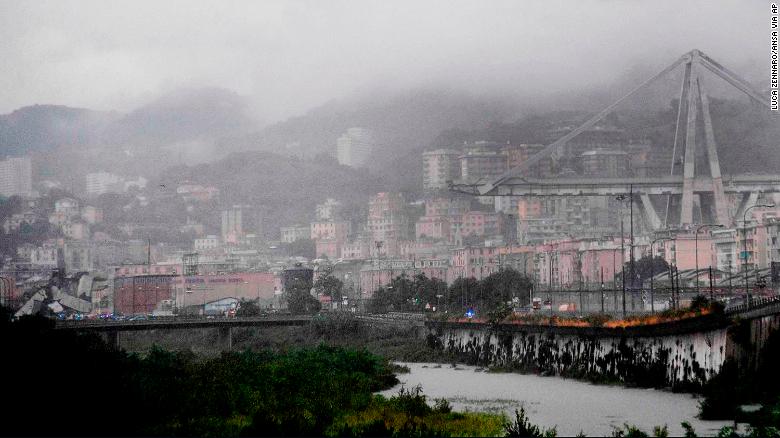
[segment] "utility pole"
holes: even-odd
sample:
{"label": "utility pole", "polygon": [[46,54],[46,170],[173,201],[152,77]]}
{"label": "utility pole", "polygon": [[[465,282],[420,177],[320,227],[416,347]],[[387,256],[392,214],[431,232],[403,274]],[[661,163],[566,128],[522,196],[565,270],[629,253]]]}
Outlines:
{"label": "utility pole", "polygon": [[631,282],[632,291],[634,287],[635,273],[634,241],[633,213],[633,184],[630,184],[629,202],[630,206],[630,260]]}
{"label": "utility pole", "polygon": [[601,313],[603,314],[605,310],[604,309],[604,269],[602,265],[601,270]]}
{"label": "utility pole", "polygon": [[[625,269],[622,269],[621,275],[622,281],[622,313],[624,320],[626,316],[626,274]],[[621,266],[625,265],[624,264],[625,253],[624,244],[625,243],[624,234],[623,220],[621,216]]]}
{"label": "utility pole", "polygon": [[550,252],[549,254],[548,252],[549,264],[549,270],[548,277],[549,275],[548,296],[550,304],[550,314],[551,318],[553,316],[552,297],[552,269],[553,265],[552,258],[552,252]]}

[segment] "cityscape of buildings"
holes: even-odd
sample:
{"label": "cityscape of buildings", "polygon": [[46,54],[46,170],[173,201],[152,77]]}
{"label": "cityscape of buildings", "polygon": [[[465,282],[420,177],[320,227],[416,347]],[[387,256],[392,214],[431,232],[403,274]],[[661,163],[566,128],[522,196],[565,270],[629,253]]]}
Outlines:
{"label": "cityscape of buildings", "polygon": [[[154,194],[145,190],[146,180],[131,181],[104,171],[86,175],[85,198],[63,197],[46,206],[33,190],[29,158],[8,158],[0,167],[3,196],[21,196],[23,209],[7,217],[1,227],[5,234],[25,233],[46,222],[58,235],[37,244],[19,244],[16,255],[4,261],[0,276],[14,278],[16,296],[47,279],[55,270],[87,274],[106,283],[98,295],[77,297],[93,304],[92,311],[132,313],[163,312],[185,307],[191,312],[203,312],[209,306],[223,306],[231,300],[254,300],[266,307],[283,306],[283,271],[298,263],[310,267],[317,273],[328,271],[344,282],[346,302],[360,306],[378,289],[400,275],[424,275],[451,283],[464,278],[483,279],[508,267],[532,278],[538,289],[594,290],[619,287],[624,263],[652,255],[662,258],[682,272],[708,271],[696,276],[701,283],[736,284],[747,270],[751,285],[769,277],[780,260],[780,208],[757,208],[735,227],[681,227],[666,239],[659,239],[645,218],[630,213],[632,200],[593,196],[526,197],[516,196],[473,196],[450,190],[451,183],[485,183],[520,165],[543,146],[479,141],[450,148],[424,151],[419,158],[423,176],[420,196],[410,199],[403,193],[378,192],[365,204],[365,217],[343,217],[343,199],[324,199],[312,209],[313,222],[291,223],[272,231],[266,227],[267,206],[245,204],[225,205],[213,214],[220,233],[208,234],[203,224],[189,217],[178,231],[194,236],[189,246],[128,237],[149,225],[134,223],[112,224],[124,234],[112,236],[105,231],[105,212],[89,200],[103,193],[123,193],[136,186],[136,208],[147,206]],[[555,160],[547,160],[535,168],[538,176],[573,172],[610,178],[653,174],[660,170],[647,142],[624,140],[619,131],[596,127]],[[338,162],[352,166],[360,165],[371,146],[370,133],[356,127],[337,140]],[[220,190],[191,181],[181,181],[172,196],[191,206],[220,201]],[[296,245],[310,248],[308,257],[289,252]],[[658,283],[669,282],[668,273],[658,273]]]}

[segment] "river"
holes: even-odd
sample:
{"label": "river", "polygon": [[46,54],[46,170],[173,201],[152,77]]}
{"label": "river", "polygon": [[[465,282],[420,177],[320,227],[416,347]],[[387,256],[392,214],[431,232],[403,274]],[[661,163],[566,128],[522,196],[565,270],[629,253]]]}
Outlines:
{"label": "river", "polygon": [[488,373],[477,367],[462,365],[457,366],[426,363],[398,363],[409,367],[410,373],[397,375],[402,384],[381,393],[386,396],[393,396],[403,384],[407,388],[420,385],[431,403],[436,398],[446,398],[456,411],[504,412],[513,419],[515,409],[524,406],[531,423],[546,427],[557,426],[558,436],[573,436],[581,431],[590,436],[610,436],[614,426],[620,426],[624,423],[632,424],[651,434],[653,426],[668,425],[670,436],[681,436],[683,432],[680,422],[689,421],[700,436],[713,436],[726,422],[700,421],[695,416],[698,412],[698,398],[688,394],[673,393],[661,390],[628,388],[618,386],[596,385],[569,379],[512,373]]}

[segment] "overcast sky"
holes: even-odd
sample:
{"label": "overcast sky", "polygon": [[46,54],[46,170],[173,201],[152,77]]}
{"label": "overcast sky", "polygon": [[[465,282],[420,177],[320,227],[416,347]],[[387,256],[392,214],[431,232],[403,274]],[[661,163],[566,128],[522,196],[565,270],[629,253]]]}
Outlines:
{"label": "overcast sky", "polygon": [[370,87],[406,88],[433,84],[474,92],[510,90],[562,90],[608,83],[637,65],[660,69],[691,48],[698,48],[745,75],[749,69],[768,75],[769,29],[769,2],[754,0],[714,1],[452,1],[204,1],[42,1],[0,0],[0,112],[5,113],[24,105],[49,103],[103,109],[128,110],[166,91],[180,87],[219,86],[252,97],[268,121],[298,114],[313,106]]}

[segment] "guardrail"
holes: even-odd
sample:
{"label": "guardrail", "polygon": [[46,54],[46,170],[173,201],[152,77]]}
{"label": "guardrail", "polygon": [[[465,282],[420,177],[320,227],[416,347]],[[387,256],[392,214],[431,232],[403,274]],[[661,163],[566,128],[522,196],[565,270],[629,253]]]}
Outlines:
{"label": "guardrail", "polygon": [[749,302],[725,308],[725,313],[730,315],[747,311],[773,304],[780,303],[780,296],[774,296],[770,297],[755,297],[751,298]]}
{"label": "guardrail", "polygon": [[243,323],[264,322],[307,321],[311,319],[309,315],[301,316],[273,316],[234,317],[228,318],[186,317],[174,317],[168,316],[142,320],[103,320],[99,319],[95,320],[56,320],[56,327],[61,328],[83,328],[106,327],[130,327],[176,325],[183,325],[223,324],[226,323],[239,325]]}

